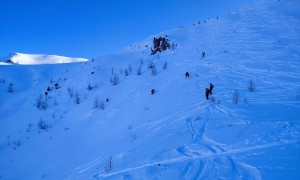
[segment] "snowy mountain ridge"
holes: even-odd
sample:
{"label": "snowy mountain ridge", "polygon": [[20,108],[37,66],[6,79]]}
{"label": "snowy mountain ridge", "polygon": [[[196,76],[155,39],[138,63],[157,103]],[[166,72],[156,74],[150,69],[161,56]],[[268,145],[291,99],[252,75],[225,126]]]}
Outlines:
{"label": "snowy mountain ridge", "polygon": [[55,55],[35,54],[14,53],[13,53],[8,57],[2,59],[6,59],[0,65],[14,64],[25,65],[44,64],[56,64],[65,63],[84,62],[88,60],[89,59],[81,58],[74,58],[61,56]]}
{"label": "snowy mountain ridge", "polygon": [[[154,36],[133,44],[117,53],[84,62],[65,64],[48,64],[17,66],[0,66],[0,179],[166,179],[300,179],[300,124],[299,120],[300,114],[300,31],[299,0],[270,0],[246,8],[222,17],[200,20],[189,27],[182,27],[154,35],[158,37],[168,37],[172,43],[178,44],[176,48],[150,55]],[[205,97],[205,88],[209,88],[209,82],[215,85],[208,101]],[[155,93],[151,95],[151,89],[156,89]],[[189,78],[185,76],[186,71],[190,74]]]}

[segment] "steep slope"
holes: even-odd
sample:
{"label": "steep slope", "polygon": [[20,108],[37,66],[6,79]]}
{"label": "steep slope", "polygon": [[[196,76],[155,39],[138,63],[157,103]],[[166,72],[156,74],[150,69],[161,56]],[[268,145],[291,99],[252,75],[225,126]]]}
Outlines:
{"label": "steep slope", "polygon": [[[73,64],[29,66],[0,66],[0,177],[4,179],[299,179],[300,175],[299,171],[300,145],[299,141],[300,93],[300,30],[299,1],[281,1],[264,2],[229,14],[225,17],[197,21],[194,26],[175,29],[156,36],[167,36],[178,47],[155,55],[149,55],[153,36],[134,44],[111,56],[96,58],[87,62]],[[210,101],[205,99],[204,93],[210,82],[215,85]],[[150,62],[154,62],[158,75],[152,75],[153,69],[147,67]],[[113,86],[110,81],[116,74],[119,78],[119,83]],[[38,100],[47,101],[44,107],[37,108]],[[255,90],[251,93],[248,88],[251,79]],[[184,75],[187,70],[191,75],[187,80]],[[12,92],[8,92],[9,83],[13,84]],[[149,94],[152,88],[157,89],[154,95]],[[237,103],[233,102],[234,94],[237,98]],[[140,67],[141,75],[136,74]]]}

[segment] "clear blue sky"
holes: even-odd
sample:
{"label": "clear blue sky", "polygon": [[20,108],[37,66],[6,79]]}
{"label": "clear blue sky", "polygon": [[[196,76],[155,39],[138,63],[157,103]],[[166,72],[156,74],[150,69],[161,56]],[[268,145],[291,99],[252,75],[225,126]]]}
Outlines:
{"label": "clear blue sky", "polygon": [[17,52],[41,54],[53,54],[76,57],[85,57],[89,58],[111,53],[124,47],[133,42],[137,41],[154,34],[183,25],[190,25],[195,21],[212,17],[222,16],[233,10],[237,10],[252,3],[258,2],[261,0],[0,0],[0,56],[4,56],[11,52]]}

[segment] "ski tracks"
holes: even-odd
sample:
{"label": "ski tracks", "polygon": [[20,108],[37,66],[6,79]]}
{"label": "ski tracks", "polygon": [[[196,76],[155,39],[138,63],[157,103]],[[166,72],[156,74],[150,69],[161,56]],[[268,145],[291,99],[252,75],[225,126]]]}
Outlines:
{"label": "ski tracks", "polygon": [[[232,178],[241,178],[246,177],[251,178],[260,179],[260,175],[259,171],[255,168],[251,166],[244,163],[240,163],[233,157],[231,153],[229,153],[224,149],[224,145],[211,140],[206,136],[206,132],[207,126],[210,120],[211,106],[212,105],[205,107],[207,115],[205,119],[201,120],[199,130],[196,130],[194,122],[191,118],[186,119],[186,124],[188,129],[191,134],[192,138],[192,144],[197,144],[201,146],[205,147],[211,152],[207,154],[224,154],[224,156],[217,157],[212,159],[208,159],[201,161],[201,168],[199,169],[194,168],[190,168],[191,164],[189,163],[186,168],[188,170],[184,172],[184,179],[200,179],[207,178],[212,175],[212,172],[214,172],[215,178],[219,178],[223,175],[217,170],[225,165],[230,168],[228,170],[230,173]],[[204,155],[204,153],[200,151],[198,152],[194,150],[191,151],[189,148],[181,148],[180,153],[186,156],[192,157],[196,155]],[[190,174],[196,174],[192,171],[198,171],[198,177],[188,178],[186,177],[190,177]]]}

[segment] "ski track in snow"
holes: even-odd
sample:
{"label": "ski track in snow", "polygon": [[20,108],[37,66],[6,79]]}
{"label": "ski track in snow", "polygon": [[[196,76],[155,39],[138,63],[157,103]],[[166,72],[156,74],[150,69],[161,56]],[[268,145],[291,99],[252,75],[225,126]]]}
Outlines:
{"label": "ski track in snow", "polygon": [[[187,165],[182,173],[183,179],[203,179],[212,176],[215,178],[222,177],[221,173],[216,169],[221,168],[225,165],[220,163],[215,159],[221,160],[230,167],[231,171],[232,178],[248,178],[261,179],[260,171],[256,168],[243,162],[239,162],[234,156],[235,155],[241,153],[279,146],[283,146],[291,144],[296,144],[300,142],[296,141],[292,141],[276,142],[260,145],[256,145],[242,148],[238,148],[234,149],[228,148],[226,149],[223,145],[212,140],[207,137],[206,134],[207,123],[209,122],[210,117],[211,105],[209,106],[205,106],[207,114],[207,117],[202,122],[200,129],[198,131],[194,126],[194,122],[189,117],[186,121],[186,125],[192,137],[192,144],[198,144],[207,148],[211,153],[205,152],[204,154],[203,151],[192,150],[187,147],[188,144],[182,147],[180,147],[176,150],[183,156],[172,158],[167,160],[163,160],[144,164],[143,165],[134,167],[121,169],[121,170],[105,174],[97,173],[96,172],[97,176],[95,176],[95,172],[90,174],[94,175],[90,177],[93,179],[104,178],[119,175],[124,173],[128,173],[142,169],[148,167],[155,167],[159,164],[163,165],[180,163],[182,162],[191,161]],[[171,123],[167,120],[174,122],[173,117],[177,117],[174,119],[183,119],[193,112],[198,109],[196,105],[189,108],[188,107],[189,111],[182,112],[176,113],[172,115],[150,124],[154,124],[157,126],[163,123]]]}
{"label": "ski track in snow", "polygon": [[[138,166],[129,168],[125,168],[118,171],[112,172],[105,174],[98,174],[97,178],[104,178],[113,176],[118,175],[123,173],[127,173],[135,171],[142,169],[146,167],[154,167],[160,164],[162,165],[167,164],[182,163],[180,162],[191,161],[201,160],[203,161],[209,159],[221,158],[236,154],[262,149],[281,146],[296,144],[300,142],[298,141],[290,141],[292,142],[282,143],[273,143],[248,147],[233,149],[229,149],[225,152],[214,153],[206,155],[195,156],[195,155],[191,157],[185,156],[177,157],[166,160],[159,161],[148,163]],[[253,170],[252,166],[242,163],[241,165]],[[259,179],[260,178],[259,173],[259,172],[255,170],[255,174],[258,178]]]}

